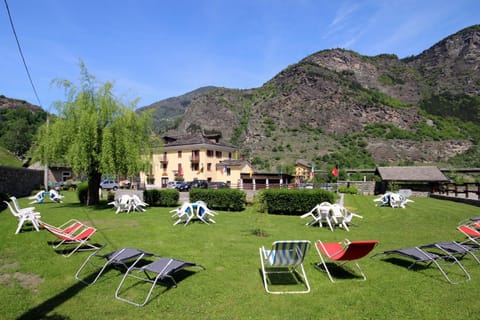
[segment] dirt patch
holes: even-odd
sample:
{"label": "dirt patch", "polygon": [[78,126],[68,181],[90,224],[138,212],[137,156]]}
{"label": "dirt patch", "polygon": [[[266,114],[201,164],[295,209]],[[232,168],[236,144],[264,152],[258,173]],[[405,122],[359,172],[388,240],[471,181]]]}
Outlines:
{"label": "dirt patch", "polygon": [[[12,263],[3,265],[0,265],[0,271],[4,270],[5,269],[14,268],[18,266],[18,263],[16,262]],[[1,260],[0,263],[2,262]]]}
{"label": "dirt patch", "polygon": [[[11,287],[17,284],[23,288],[34,292],[38,292],[38,288],[39,284],[45,280],[39,276],[35,274],[29,274],[18,272],[12,273],[0,273],[0,285],[3,285]],[[0,265],[0,272],[4,272],[14,268],[18,267],[18,262],[12,262],[14,263],[4,264]],[[0,261],[1,264],[4,261]]]}

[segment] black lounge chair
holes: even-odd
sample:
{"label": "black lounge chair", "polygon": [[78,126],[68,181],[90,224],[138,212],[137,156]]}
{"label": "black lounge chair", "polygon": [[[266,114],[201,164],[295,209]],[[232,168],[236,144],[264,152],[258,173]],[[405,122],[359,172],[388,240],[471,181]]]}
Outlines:
{"label": "black lounge chair", "polygon": [[375,254],[372,258],[376,256],[381,254],[385,255],[396,254],[409,258],[413,260],[412,264],[407,268],[410,269],[417,264],[424,264],[424,266],[428,267],[432,264],[436,266],[448,282],[452,284],[457,284],[457,282],[452,281],[448,275],[442,267],[440,262],[443,262],[445,265],[450,264],[457,264],[466,276],[466,280],[470,280],[471,278],[469,274],[460,262],[453,255],[447,254],[439,254],[421,249],[420,247],[414,247],[410,248],[400,249],[394,250],[390,250]]}
{"label": "black lounge chair", "polygon": [[[115,295],[117,299],[140,307],[145,305],[148,301],[156,284],[163,279],[168,278],[173,282],[173,286],[177,288],[177,283],[172,275],[185,268],[192,267],[199,267],[205,270],[204,267],[195,263],[170,258],[160,257],[158,259],[150,263],[140,267],[136,266],[140,259],[138,259],[128,269],[116,290]],[[119,293],[127,277],[132,277],[142,281],[152,283],[148,293],[144,301],[140,303],[135,302],[126,298],[120,297]],[[143,274],[144,276],[137,275],[133,273]]]}
{"label": "black lounge chair", "polygon": [[[125,270],[129,269],[127,263],[135,261],[136,262],[141,259],[147,256],[153,256],[153,254],[145,251],[133,248],[124,248],[102,255],[98,253],[106,246],[103,246],[98,250],[90,255],[88,257],[81,266],[76,273],[75,278],[80,281],[88,285],[94,284],[103,273],[107,267],[122,268]],[[79,278],[82,271],[88,264],[101,268],[96,274],[95,278],[91,281],[84,279]],[[103,265],[99,265],[94,262],[99,259],[102,260],[107,260]],[[87,278],[94,277],[92,275]]]}
{"label": "black lounge chair", "polygon": [[449,242],[439,242],[426,245],[420,247],[421,249],[425,249],[432,248],[437,249],[447,254],[453,255],[461,259],[469,254],[473,257],[478,264],[480,264],[480,259],[473,252],[480,250],[480,247],[464,243],[460,243],[453,241]]}

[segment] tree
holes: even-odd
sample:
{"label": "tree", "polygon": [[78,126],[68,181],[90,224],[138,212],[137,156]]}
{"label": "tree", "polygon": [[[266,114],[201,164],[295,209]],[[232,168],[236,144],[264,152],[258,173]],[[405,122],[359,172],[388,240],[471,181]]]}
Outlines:
{"label": "tree", "polygon": [[42,111],[33,111],[23,107],[16,107],[11,109],[0,110],[0,120],[1,126],[0,130],[1,142],[3,146],[17,156],[22,157],[30,148],[34,135],[38,128],[45,122],[46,112]]}
{"label": "tree", "polygon": [[99,84],[87,70],[84,64],[80,62],[81,74],[80,85],[76,86],[68,80],[55,80],[56,84],[64,88],[67,96],[66,102],[56,102],[57,116],[53,118],[51,123],[47,122],[39,131],[36,138],[34,157],[44,163],[50,163],[63,164],[71,167],[76,174],[83,175],[88,178],[88,190],[87,205],[93,205],[99,203],[99,185],[103,175],[123,175],[132,176],[145,169],[148,165],[150,151],[151,127],[151,116],[145,112],[140,116],[135,113],[134,108],[137,100],[127,106],[114,96],[112,92],[113,84],[109,82]]}

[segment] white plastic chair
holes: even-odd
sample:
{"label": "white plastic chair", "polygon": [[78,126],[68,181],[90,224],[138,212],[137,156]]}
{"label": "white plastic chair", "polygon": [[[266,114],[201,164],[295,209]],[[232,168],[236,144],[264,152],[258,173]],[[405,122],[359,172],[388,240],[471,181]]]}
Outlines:
{"label": "white plastic chair", "polygon": [[145,207],[149,205],[148,204],[139,198],[138,195],[135,194],[131,196],[131,200],[132,208],[133,210],[138,211],[144,212],[146,211]]}
{"label": "white plastic chair", "polygon": [[15,211],[15,209],[11,206],[9,202],[5,201],[3,202],[7,204],[7,205],[9,209],[12,214],[18,221],[18,225],[15,234],[18,234],[22,228],[24,223],[29,222],[32,224],[36,231],[39,231],[39,220],[41,217],[39,213],[33,212],[26,212],[22,213]]}
{"label": "white plastic chair", "polygon": [[196,208],[196,209],[195,213],[198,219],[207,224],[212,223],[217,223],[210,217],[215,215],[213,213],[210,209],[209,210],[205,203],[201,201],[197,201],[197,202],[192,204],[192,207]]}
{"label": "white plastic chair", "polygon": [[178,209],[176,214],[178,219],[173,225],[176,225],[180,223],[184,223],[184,227],[185,226],[196,216],[192,204],[188,202],[184,202],[180,208],[176,208]]}
{"label": "white plastic chair", "polygon": [[130,213],[133,207],[132,202],[132,197],[129,195],[128,195],[125,194],[121,196],[119,200],[118,200],[116,213],[125,212]]}
{"label": "white plastic chair", "polygon": [[364,217],[362,216],[351,212],[347,210],[346,209],[345,215],[339,221],[339,225],[345,229],[345,230],[349,231],[349,225],[351,224],[353,217],[362,218]]}
{"label": "white plastic chair", "polygon": [[60,194],[57,190],[53,189],[52,189],[49,191],[50,199],[51,200],[58,203],[64,202],[63,201],[64,196]]}
{"label": "white plastic chair", "polygon": [[45,191],[41,190],[43,191],[40,191],[36,194],[33,196],[29,197],[30,200],[34,200],[30,202],[30,204],[37,203],[42,203],[44,199],[44,197]]}
{"label": "white plastic chair", "polygon": [[18,200],[15,196],[11,196],[10,198],[12,201],[14,205],[16,211],[20,213],[32,213],[35,211],[35,207],[31,207],[21,208],[18,202]]}

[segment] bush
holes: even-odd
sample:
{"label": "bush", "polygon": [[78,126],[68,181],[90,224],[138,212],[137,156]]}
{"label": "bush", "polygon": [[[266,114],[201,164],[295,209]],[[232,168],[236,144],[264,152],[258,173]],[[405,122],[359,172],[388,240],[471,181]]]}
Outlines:
{"label": "bush", "polygon": [[263,204],[259,204],[264,210],[270,214],[299,215],[303,214],[309,211],[318,204],[322,202],[328,202],[333,203],[336,197],[335,194],[329,191],[319,189],[307,190],[295,190],[275,189],[263,190],[259,199],[263,199]]}
{"label": "bush", "polygon": [[353,194],[358,194],[358,188],[355,186],[340,186],[338,190],[340,193]]}
{"label": "bush", "polygon": [[165,206],[169,207],[178,205],[179,197],[179,192],[174,189],[155,190],[144,190],[144,201],[151,206]]}
{"label": "bush", "polygon": [[228,211],[240,211],[244,210],[246,201],[246,194],[244,191],[233,189],[195,189],[190,190],[190,201],[193,202],[201,200],[207,203],[208,207],[212,209],[216,209]]}
{"label": "bush", "polygon": [[77,192],[78,198],[81,204],[85,204],[87,203],[88,195],[88,182],[83,182],[77,185]]}

